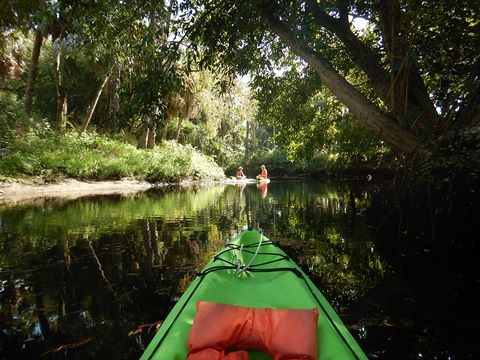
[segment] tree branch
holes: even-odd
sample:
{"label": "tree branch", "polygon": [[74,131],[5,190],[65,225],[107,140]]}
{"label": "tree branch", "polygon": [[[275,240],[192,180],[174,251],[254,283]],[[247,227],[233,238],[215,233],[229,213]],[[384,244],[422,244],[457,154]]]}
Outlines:
{"label": "tree branch", "polygon": [[260,13],[262,20],[270,29],[274,33],[295,53],[315,69],[321,80],[349,109],[356,117],[359,120],[363,122],[380,138],[403,154],[410,155],[417,149],[420,144],[419,140],[412,134],[404,130],[399,126],[393,122],[393,119],[384,113],[374,105],[352,85],[345,80],[332,66],[329,62],[322,58],[313,50],[296,37],[290,30],[286,28],[282,22],[272,16],[270,12],[265,9],[260,9]]}
{"label": "tree branch", "polygon": [[[400,123],[405,123],[405,127],[409,128],[417,123],[421,129],[424,125],[422,119],[427,118],[431,121],[438,116],[432,103],[415,64],[410,61],[408,66],[406,59],[410,55],[405,42],[395,38],[392,34],[400,31],[399,23],[388,25],[387,19],[392,18],[392,5],[386,4],[381,8],[383,23],[382,28],[396,27],[387,35],[383,34],[387,52],[394,50],[390,55],[391,61],[391,69],[401,69],[397,71],[388,71],[382,67],[381,56],[366,45],[353,33],[348,23],[330,16],[326,13],[315,0],[307,0],[309,6],[315,19],[324,27],[339,37],[350,53],[355,61],[366,74],[374,91],[382,100]],[[398,48],[393,45],[394,41],[396,46],[402,45]]]}
{"label": "tree branch", "polygon": [[338,36],[350,52],[356,62],[366,74],[376,94],[387,104],[389,89],[390,85],[388,81],[389,75],[387,71],[380,66],[381,60],[380,55],[373,52],[371,48],[362,43],[351,30],[348,23],[343,22],[328,15],[323,10],[315,0],[306,0],[312,12],[312,14],[319,24]]}

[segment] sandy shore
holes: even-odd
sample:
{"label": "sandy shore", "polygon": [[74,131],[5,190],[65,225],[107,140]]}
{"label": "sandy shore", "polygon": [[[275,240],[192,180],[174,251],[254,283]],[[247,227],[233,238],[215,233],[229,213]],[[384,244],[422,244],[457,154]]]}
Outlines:
{"label": "sandy shore", "polygon": [[69,179],[51,183],[47,183],[40,181],[8,181],[0,182],[0,204],[11,203],[17,203],[40,198],[46,198],[59,197],[73,199],[89,195],[127,194],[148,190],[156,185],[147,182],[134,180],[103,181],[101,182],[86,182]]}
{"label": "sandy shore", "polygon": [[114,181],[80,181],[72,179],[64,179],[51,182],[47,182],[41,180],[18,180],[0,181],[0,204],[14,205],[37,201],[43,199],[61,198],[62,199],[75,199],[88,196],[116,194],[123,195],[127,195],[144,191],[154,188],[158,188],[168,186],[176,186],[188,188],[194,186],[210,186],[216,184],[222,184],[222,180],[218,181],[210,180],[185,180],[177,184],[159,183],[154,184],[144,181],[125,179]]}

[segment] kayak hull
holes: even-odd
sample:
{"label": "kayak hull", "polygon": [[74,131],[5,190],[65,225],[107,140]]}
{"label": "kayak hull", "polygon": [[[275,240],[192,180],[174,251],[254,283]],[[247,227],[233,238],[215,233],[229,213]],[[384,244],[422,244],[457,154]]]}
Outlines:
{"label": "kayak hull", "polygon": [[[308,309],[317,308],[319,312],[317,332],[318,360],[335,359],[357,359],[366,360],[367,358],[338,316],[318,289],[295,263],[279,248],[256,230],[246,230],[228,243],[225,248],[210,261],[185,292],[167,317],[141,358],[143,360],[160,359],[185,360],[187,356],[187,340],[195,315],[197,301],[207,301],[245,307],[284,309]],[[250,351],[250,359],[255,360],[273,359],[268,355],[257,351]],[[241,265],[238,271],[238,259]]]}
{"label": "kayak hull", "polygon": [[257,182],[257,180],[255,179],[248,178],[242,179],[228,178],[230,179],[222,180],[222,182],[229,184],[253,184]]}

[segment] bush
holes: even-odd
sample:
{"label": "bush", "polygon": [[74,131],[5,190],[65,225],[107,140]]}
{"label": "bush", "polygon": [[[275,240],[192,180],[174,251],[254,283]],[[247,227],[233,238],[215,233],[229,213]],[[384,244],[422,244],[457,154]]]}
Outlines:
{"label": "bush", "polygon": [[12,151],[0,160],[0,171],[4,176],[17,177],[27,176],[54,177],[66,177],[84,180],[113,180],[127,177],[154,182],[178,182],[184,179],[201,179],[210,178],[217,179],[224,176],[223,171],[214,163],[212,159],[199,153],[191,147],[179,145],[173,142],[167,142],[151,150],[142,150],[123,142],[93,133],[83,135],[79,137],[73,132],[61,135],[52,131],[40,133],[30,132],[23,141],[12,141]]}

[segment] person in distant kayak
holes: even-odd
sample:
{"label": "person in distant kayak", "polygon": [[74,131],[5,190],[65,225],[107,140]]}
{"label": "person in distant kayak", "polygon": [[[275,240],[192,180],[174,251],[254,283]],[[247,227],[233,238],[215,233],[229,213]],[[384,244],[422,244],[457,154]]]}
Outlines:
{"label": "person in distant kayak", "polygon": [[268,172],[265,166],[266,165],[261,165],[261,173],[258,175],[257,175],[256,179],[259,180],[263,180],[268,178]]}
{"label": "person in distant kayak", "polygon": [[236,172],[236,179],[238,180],[245,179],[246,177],[244,173],[243,172],[243,167],[241,166],[239,166]]}

